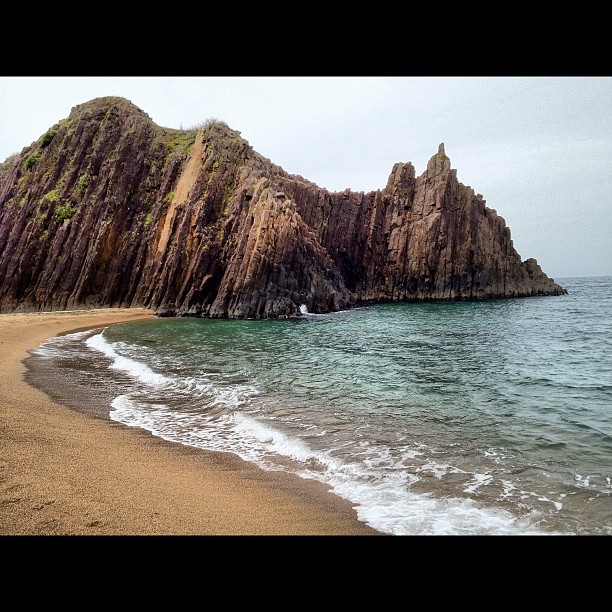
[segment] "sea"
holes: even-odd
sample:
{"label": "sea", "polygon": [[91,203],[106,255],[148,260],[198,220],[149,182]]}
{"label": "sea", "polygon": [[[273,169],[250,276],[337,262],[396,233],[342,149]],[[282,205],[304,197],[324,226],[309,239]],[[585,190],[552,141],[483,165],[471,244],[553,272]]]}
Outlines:
{"label": "sea", "polygon": [[285,471],[326,484],[331,492],[352,502],[359,520],[385,535],[612,535],[612,276],[555,279],[568,290],[568,295],[473,302],[385,303],[328,314],[311,314],[303,306],[301,316],[284,320],[228,320],[182,317],[135,321],[55,336],[30,352],[26,379],[58,401],[98,418],[107,418],[176,443],[207,450],[229,452],[268,471]]}

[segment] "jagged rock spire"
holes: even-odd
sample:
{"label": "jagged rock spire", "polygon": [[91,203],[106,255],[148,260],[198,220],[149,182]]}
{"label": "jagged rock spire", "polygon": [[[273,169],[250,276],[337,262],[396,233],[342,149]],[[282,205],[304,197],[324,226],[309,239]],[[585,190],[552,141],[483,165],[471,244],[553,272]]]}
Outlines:
{"label": "jagged rock spire", "polygon": [[427,174],[429,178],[432,178],[439,175],[446,174],[450,171],[450,158],[445,154],[444,143],[441,143],[438,148],[438,152],[433,156],[430,159],[427,165]]}

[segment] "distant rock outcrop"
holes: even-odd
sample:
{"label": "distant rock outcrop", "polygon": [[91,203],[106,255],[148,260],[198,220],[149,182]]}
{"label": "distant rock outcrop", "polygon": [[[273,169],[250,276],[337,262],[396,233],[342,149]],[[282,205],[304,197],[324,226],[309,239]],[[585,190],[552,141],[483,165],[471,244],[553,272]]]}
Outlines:
{"label": "distant rock outcrop", "polygon": [[76,106],[70,114],[23,151],[0,164],[0,312],[129,306],[151,307],[161,316],[192,315],[239,318],[293,316],[305,305],[311,313],[334,311],[369,302],[429,300],[472,300],[564,294],[565,290],[544,274],[534,258],[521,262],[503,218],[486,206],[482,196],[460,183],[442,144],[418,178],[411,163],[394,165],[385,189],[369,192],[330,192],[301,177],[289,174],[256,152],[239,134],[220,121],[209,121],[196,130],[176,130],[158,127],[144,112],[123,98],[107,97]]}

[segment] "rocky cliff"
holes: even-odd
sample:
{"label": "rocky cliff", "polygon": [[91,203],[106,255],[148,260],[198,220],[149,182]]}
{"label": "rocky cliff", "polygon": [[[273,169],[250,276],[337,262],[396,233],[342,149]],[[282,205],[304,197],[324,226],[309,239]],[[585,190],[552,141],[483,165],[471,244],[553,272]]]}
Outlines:
{"label": "rocky cliff", "polygon": [[159,127],[141,110],[124,98],[107,97],[80,104],[30,146],[0,164],[0,312],[129,306],[148,306],[161,315],[196,315],[216,317],[279,317],[297,314],[303,304],[312,312],[329,312],[368,302],[408,300],[472,300],[564,294],[565,290],[544,274],[534,258],[521,262],[503,218],[486,206],[482,196],[460,183],[441,144],[424,173],[417,178],[412,163],[396,163],[384,189],[371,192],[329,192],[297,175],[292,175],[254,151],[239,134],[220,121],[208,121],[195,130],[176,130]]}

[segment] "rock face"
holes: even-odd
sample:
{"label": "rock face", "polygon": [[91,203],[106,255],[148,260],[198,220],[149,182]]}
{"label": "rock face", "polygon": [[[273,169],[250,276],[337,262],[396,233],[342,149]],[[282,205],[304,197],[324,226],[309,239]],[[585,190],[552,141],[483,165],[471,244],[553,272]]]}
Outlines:
{"label": "rock face", "polygon": [[442,145],[418,178],[411,163],[396,163],[384,189],[368,193],[347,191],[331,193],[297,175],[291,175],[255,151],[239,134],[220,121],[210,121],[193,130],[162,129],[127,99],[108,97],[81,104],[30,146],[0,164],[0,312],[129,306],[151,307],[161,316],[187,315],[238,318],[279,317],[297,315],[304,304],[310,312],[330,312],[369,302],[423,300],[473,300],[565,294],[565,290],[544,274],[534,258],[521,262],[503,218],[486,206],[482,196],[459,182]]}

